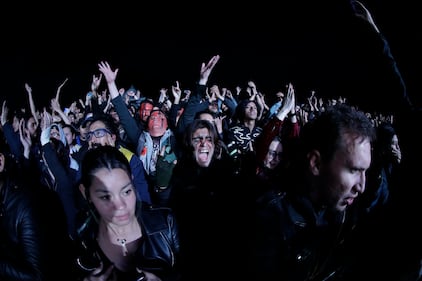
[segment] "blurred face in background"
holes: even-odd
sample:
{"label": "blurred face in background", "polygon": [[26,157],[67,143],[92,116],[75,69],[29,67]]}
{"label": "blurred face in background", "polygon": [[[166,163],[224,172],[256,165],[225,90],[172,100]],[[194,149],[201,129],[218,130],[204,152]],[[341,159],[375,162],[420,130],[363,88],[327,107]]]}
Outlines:
{"label": "blurred face in background", "polygon": [[31,137],[36,137],[37,131],[38,126],[34,118],[35,117],[30,117],[27,122],[26,125],[27,130]]}
{"label": "blurred face in background", "polygon": [[159,111],[153,111],[150,115],[148,119],[148,131],[152,137],[158,137],[163,136],[168,127],[167,118],[163,112]]}
{"label": "blurred face in background", "polygon": [[54,126],[51,126],[50,133],[50,138],[54,138],[58,140],[61,140],[60,136],[60,132],[57,126],[56,125],[52,125]]}
{"label": "blurred face in background", "polygon": [[153,109],[153,104],[146,102],[142,103],[141,103],[139,111],[140,117],[142,121],[146,122],[151,113],[151,112]]}
{"label": "blurred face in background", "polygon": [[66,140],[66,141],[68,145],[72,145],[74,141],[76,136],[75,135],[69,127],[64,127],[63,130]]}
{"label": "blurred face in background", "polygon": [[274,169],[278,166],[281,161],[282,157],[282,146],[281,142],[277,139],[274,139],[270,144],[268,151],[264,159],[264,167],[268,168],[269,169]]}
{"label": "blurred face in background", "polygon": [[116,138],[116,136],[114,135],[108,130],[103,122],[99,120],[92,122],[89,127],[88,138],[89,146],[90,148],[94,148],[100,146],[110,145],[111,146],[115,146]]}
{"label": "blurred face in background", "polygon": [[258,116],[258,112],[256,104],[254,102],[250,102],[245,106],[244,111],[245,109],[245,120],[256,120]]}

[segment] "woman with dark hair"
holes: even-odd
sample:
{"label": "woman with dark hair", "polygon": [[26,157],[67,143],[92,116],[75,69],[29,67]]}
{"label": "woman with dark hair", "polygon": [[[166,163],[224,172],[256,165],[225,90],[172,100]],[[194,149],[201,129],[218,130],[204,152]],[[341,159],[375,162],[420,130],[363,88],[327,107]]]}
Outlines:
{"label": "woman with dark hair", "polygon": [[81,182],[80,189],[87,201],[90,209],[88,217],[78,229],[80,243],[82,251],[76,262],[82,270],[81,277],[86,280],[179,280],[179,275],[176,267],[179,251],[178,228],[170,209],[162,207],[143,206],[137,198],[135,188],[133,184],[130,166],[124,154],[115,147],[111,146],[98,146],[87,151],[81,166]]}
{"label": "woman with dark hair", "polygon": [[242,154],[253,152],[256,150],[256,141],[262,132],[262,128],[258,113],[260,111],[260,107],[256,101],[250,100],[240,100],[236,108],[236,112],[234,116],[234,123],[230,126],[229,130],[228,143],[234,141],[236,145],[239,149]]}

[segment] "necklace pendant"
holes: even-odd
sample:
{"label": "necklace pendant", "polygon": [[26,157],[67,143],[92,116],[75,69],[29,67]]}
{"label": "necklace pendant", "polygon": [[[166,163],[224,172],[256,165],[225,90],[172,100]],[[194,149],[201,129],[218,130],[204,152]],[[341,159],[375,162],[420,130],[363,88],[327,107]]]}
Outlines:
{"label": "necklace pendant", "polygon": [[122,247],[123,256],[127,256],[128,252],[128,250],[126,246],[126,239],[117,239],[118,243],[119,241]]}

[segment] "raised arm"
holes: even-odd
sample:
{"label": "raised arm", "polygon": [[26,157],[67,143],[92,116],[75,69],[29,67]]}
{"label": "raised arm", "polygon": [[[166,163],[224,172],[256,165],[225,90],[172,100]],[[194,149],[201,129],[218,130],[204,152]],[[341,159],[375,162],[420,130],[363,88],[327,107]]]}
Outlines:
{"label": "raised arm", "polygon": [[71,122],[67,115],[65,114],[60,105],[57,99],[56,98],[52,98],[54,99],[51,99],[51,107],[53,111],[54,114],[54,112],[58,113],[61,118],[65,124],[71,125]]}
{"label": "raised arm", "polygon": [[187,127],[194,119],[196,113],[200,111],[205,109],[208,105],[207,103],[201,103],[206,94],[207,89],[206,85],[208,82],[209,77],[212,71],[219,60],[221,56],[215,55],[209,60],[207,64],[203,63],[201,65],[200,72],[200,76],[196,90],[191,94],[185,107],[183,113],[179,119],[177,126],[177,133],[182,135]]}
{"label": "raised arm", "polygon": [[389,89],[388,87],[388,92],[397,93],[392,99],[384,96],[378,97],[384,102],[382,107],[391,112],[398,112],[411,110],[415,109],[407,92],[407,89],[401,73],[393,56],[388,42],[376,24],[369,10],[359,1],[352,0],[352,4],[354,11],[354,15],[365,22],[375,31],[378,36],[379,43],[376,43],[385,59],[385,65],[383,65],[379,68],[386,71],[386,75],[384,81],[388,81]]}
{"label": "raised arm", "polygon": [[112,70],[108,62],[102,62],[98,64],[99,70],[104,76],[106,80],[108,89],[112,104],[115,108],[118,115],[119,115],[120,121],[123,127],[127,134],[128,138],[132,144],[136,146],[138,141],[139,136],[142,131],[129,111],[126,104],[123,100],[122,96],[120,95],[119,91],[115,82],[117,75],[119,69]]}
{"label": "raised arm", "polygon": [[25,82],[25,88],[27,92],[28,96],[29,106],[30,104],[31,113],[35,120],[37,127],[39,124],[39,119],[37,115],[35,105],[32,94],[32,89],[27,82],[26,84]]}
{"label": "raised arm", "polygon": [[117,68],[113,71],[110,66],[108,62],[100,62],[98,65],[99,69],[103,74],[106,80],[110,96],[113,99],[119,96],[119,91],[117,87],[115,82],[119,69]]}
{"label": "raised arm", "polygon": [[58,102],[59,100],[61,89],[65,84],[68,80],[68,78],[66,78],[62,84],[60,84],[58,88],[56,94],[56,98],[55,98]]}
{"label": "raised arm", "polygon": [[355,15],[356,16],[368,22],[377,33],[381,33],[380,32],[373,19],[372,16],[369,11],[361,2],[357,1],[352,1],[353,7],[354,7]]}
{"label": "raised arm", "polygon": [[202,62],[200,73],[199,85],[206,85],[208,81],[210,75],[213,69],[217,63],[219,61],[220,57],[219,55],[216,55],[212,57],[207,64],[203,63]]}

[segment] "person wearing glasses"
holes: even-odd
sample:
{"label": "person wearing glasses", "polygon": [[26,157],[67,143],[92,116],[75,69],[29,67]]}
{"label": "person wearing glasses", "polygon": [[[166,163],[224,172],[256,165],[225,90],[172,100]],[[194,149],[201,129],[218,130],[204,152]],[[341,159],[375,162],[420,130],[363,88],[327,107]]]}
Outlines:
{"label": "person wearing glasses", "polygon": [[[129,163],[126,157],[117,147],[108,145],[98,145],[88,150],[83,159],[81,165],[82,171],[80,189],[86,200],[90,210],[90,218],[85,221],[79,229],[80,235],[76,245],[79,245],[74,265],[78,268],[78,280],[90,281],[105,280],[128,280],[133,281],[148,280],[177,281],[181,278],[178,270],[179,254],[179,246],[178,225],[170,208],[147,205],[138,200]],[[92,138],[104,134],[102,137],[107,137],[108,129],[101,128],[92,129]]]}
{"label": "person wearing glasses", "polygon": [[294,148],[293,146],[297,140],[299,135],[300,129],[297,119],[295,109],[295,95],[293,85],[289,83],[286,96],[283,100],[279,109],[268,121],[263,127],[263,130],[256,143],[256,155],[252,166],[253,170],[251,172],[250,167],[246,167],[245,176],[254,175],[254,179],[250,181],[252,184],[252,189],[256,191],[255,198],[257,198],[261,195],[269,190],[275,190],[279,191],[283,190],[282,180],[283,180],[285,169],[289,164],[289,156]]}
{"label": "person wearing glasses", "polygon": [[148,184],[146,179],[144,167],[142,161],[131,151],[120,143],[118,129],[112,119],[112,118],[106,115],[97,115],[99,116],[94,116],[89,126],[87,137],[88,144],[90,149],[102,146],[108,145],[117,147],[126,157],[130,164],[133,177],[133,183],[139,199],[144,202],[150,204],[152,203]]}
{"label": "person wearing glasses", "polygon": [[228,150],[219,136],[214,124],[207,120],[195,119],[188,126],[183,139],[183,151],[175,167],[168,187],[170,191],[169,206],[173,209],[179,225],[182,257],[183,257],[183,274],[184,280],[216,280],[221,279],[221,271],[225,268],[230,269],[224,273],[229,280],[232,272],[240,272],[243,270],[236,270],[232,260],[239,261],[242,257],[240,243],[241,239],[231,236],[242,231],[238,228],[244,209],[236,208],[243,199],[240,198],[242,185],[234,176],[234,169],[233,158],[228,154]]}

